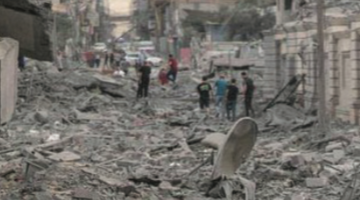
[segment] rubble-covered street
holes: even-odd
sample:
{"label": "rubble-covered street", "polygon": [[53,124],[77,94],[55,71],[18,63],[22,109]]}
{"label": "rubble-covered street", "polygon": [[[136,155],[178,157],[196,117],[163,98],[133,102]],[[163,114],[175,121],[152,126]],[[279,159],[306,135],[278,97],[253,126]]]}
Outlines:
{"label": "rubble-covered street", "polygon": [[360,26],[360,1],[336,0],[203,0],[0,0],[0,200],[277,200],[360,200]]}
{"label": "rubble-covered street", "polygon": [[[277,121],[265,114],[256,119],[260,129],[255,146],[246,162],[242,164],[236,175],[229,177],[230,184],[222,186],[227,189],[210,192],[213,165],[209,162],[199,166],[217,151],[209,147],[209,142],[201,142],[206,136],[226,133],[233,124],[211,116],[207,116],[199,111],[194,90],[196,77],[192,71],[181,72],[178,90],[163,90],[154,83],[151,87],[151,97],[147,100],[135,101],[134,97],[136,84],[132,78],[116,79],[81,67],[73,70],[58,72],[50,65],[38,62],[20,74],[18,107],[12,121],[1,129],[0,176],[2,199],[14,200],[19,199],[85,199],[89,200],[108,199],[212,199],[232,195],[232,199],[312,200],[319,199],[352,199],[345,196],[355,195],[357,190],[358,156],[360,137],[357,128],[339,123],[332,123],[332,134],[324,139],[317,134],[315,126],[302,126],[292,131],[287,127],[277,124],[286,114],[286,106],[282,110],[284,115],[276,117]],[[301,124],[308,117],[299,111],[298,115],[292,115],[292,125]],[[252,187],[244,189],[242,177],[251,182]],[[224,192],[231,187],[231,193]]]}

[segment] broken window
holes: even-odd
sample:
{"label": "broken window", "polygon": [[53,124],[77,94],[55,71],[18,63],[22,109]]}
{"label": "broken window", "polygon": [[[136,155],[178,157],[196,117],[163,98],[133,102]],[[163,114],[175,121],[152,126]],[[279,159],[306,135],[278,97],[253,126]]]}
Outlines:
{"label": "broken window", "polygon": [[285,10],[291,10],[292,8],[293,0],[285,0]]}

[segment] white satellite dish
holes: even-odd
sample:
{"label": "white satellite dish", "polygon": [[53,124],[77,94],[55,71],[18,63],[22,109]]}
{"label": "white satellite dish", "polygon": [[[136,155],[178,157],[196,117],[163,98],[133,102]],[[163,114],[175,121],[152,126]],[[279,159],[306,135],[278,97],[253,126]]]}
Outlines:
{"label": "white satellite dish", "polygon": [[216,158],[212,176],[211,175],[212,180],[219,178],[220,176],[224,176],[228,177],[233,175],[240,166],[240,165],[244,163],[246,159],[249,155],[255,144],[257,137],[258,131],[258,127],[256,123],[253,119],[249,117],[245,117],[237,121],[229,131],[226,136],[225,142],[223,144],[220,148],[218,154]]}

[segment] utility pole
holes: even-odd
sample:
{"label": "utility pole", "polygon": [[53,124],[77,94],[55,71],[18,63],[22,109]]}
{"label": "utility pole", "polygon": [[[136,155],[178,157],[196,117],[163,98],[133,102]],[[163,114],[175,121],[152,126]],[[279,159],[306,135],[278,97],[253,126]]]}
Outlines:
{"label": "utility pole", "polygon": [[327,128],[326,127],[326,101],[325,82],[325,78],[324,49],[324,0],[317,0],[317,22],[318,20],[317,27],[318,44],[317,55],[317,62],[318,64],[317,68],[318,82],[318,118],[320,131],[325,132]]}

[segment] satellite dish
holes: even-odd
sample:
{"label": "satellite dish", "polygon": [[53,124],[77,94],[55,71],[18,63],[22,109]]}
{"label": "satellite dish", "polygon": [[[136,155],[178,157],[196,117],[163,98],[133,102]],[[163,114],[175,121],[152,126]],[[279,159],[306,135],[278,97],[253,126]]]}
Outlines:
{"label": "satellite dish", "polygon": [[216,159],[213,171],[211,178],[213,180],[219,178],[220,176],[224,176],[228,177],[233,175],[240,166],[240,165],[244,163],[246,159],[249,155],[255,144],[257,137],[258,131],[258,127],[256,123],[253,119],[249,117],[245,117],[237,121],[229,131],[226,136],[225,143],[221,146]]}

